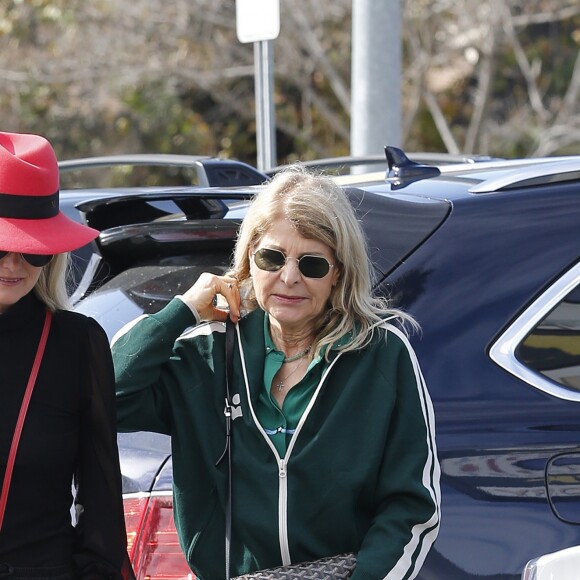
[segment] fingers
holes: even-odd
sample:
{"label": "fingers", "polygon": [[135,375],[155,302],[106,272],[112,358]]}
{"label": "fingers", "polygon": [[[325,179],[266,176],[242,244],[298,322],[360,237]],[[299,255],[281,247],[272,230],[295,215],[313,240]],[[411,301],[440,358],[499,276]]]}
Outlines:
{"label": "fingers", "polygon": [[[240,297],[236,279],[229,277],[216,275],[208,273],[203,273],[189,290],[183,294],[183,299],[198,312],[201,320],[213,320],[226,321],[228,314],[228,309],[232,319],[237,322],[240,316]],[[227,303],[227,309],[217,307],[216,295],[222,295]]]}
{"label": "fingers", "polygon": [[[240,319],[240,303],[241,301],[239,292],[237,282],[234,278],[230,278],[222,277],[221,282],[224,286],[221,287],[219,293],[226,299],[230,316],[235,323]],[[224,312],[226,316],[222,319],[225,321],[227,317],[228,312]]]}

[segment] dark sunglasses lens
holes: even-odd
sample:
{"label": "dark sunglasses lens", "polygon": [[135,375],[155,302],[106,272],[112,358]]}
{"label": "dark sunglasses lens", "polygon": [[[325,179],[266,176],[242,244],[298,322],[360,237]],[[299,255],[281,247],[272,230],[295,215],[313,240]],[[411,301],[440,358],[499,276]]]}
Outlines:
{"label": "dark sunglasses lens", "polygon": [[285,263],[285,257],[282,252],[272,249],[262,248],[255,253],[254,258],[255,264],[261,269],[267,271],[276,271],[282,268]]}
{"label": "dark sunglasses lens", "polygon": [[[42,267],[48,265],[52,259],[54,255],[42,255],[22,253],[21,255],[24,260],[29,264],[35,267]],[[6,251],[0,251],[0,259],[4,258],[10,252]]]}
{"label": "dark sunglasses lens", "polygon": [[48,255],[26,254],[22,254],[23,258],[31,265],[35,267],[42,267],[48,265],[52,259],[54,255]]}
{"label": "dark sunglasses lens", "polygon": [[323,278],[329,271],[330,267],[329,263],[325,258],[316,256],[303,256],[299,262],[299,268],[301,273],[305,276],[311,278]]}

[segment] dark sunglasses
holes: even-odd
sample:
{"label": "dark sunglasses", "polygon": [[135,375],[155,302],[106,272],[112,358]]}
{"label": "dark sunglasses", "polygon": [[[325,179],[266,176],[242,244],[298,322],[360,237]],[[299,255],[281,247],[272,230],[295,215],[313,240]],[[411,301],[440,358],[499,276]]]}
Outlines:
{"label": "dark sunglasses", "polygon": [[304,255],[299,258],[288,257],[281,251],[268,248],[262,248],[253,253],[254,261],[257,267],[265,271],[279,271],[286,263],[288,259],[292,259],[297,260],[299,270],[304,277],[319,279],[325,277],[334,265],[329,263],[327,259],[321,256],[308,255]]}
{"label": "dark sunglasses", "polygon": [[[42,267],[48,265],[52,259],[54,255],[44,255],[24,253],[20,253],[20,256],[30,265],[36,267]],[[4,258],[7,254],[12,253],[8,251],[4,251],[0,250],[0,259]]]}

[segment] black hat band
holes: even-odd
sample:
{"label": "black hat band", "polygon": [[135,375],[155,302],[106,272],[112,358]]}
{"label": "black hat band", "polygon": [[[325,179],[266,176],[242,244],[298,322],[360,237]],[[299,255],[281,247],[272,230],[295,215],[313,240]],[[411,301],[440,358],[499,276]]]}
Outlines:
{"label": "black hat band", "polygon": [[19,219],[44,219],[54,217],[59,214],[59,191],[55,193],[47,196],[29,196],[0,193],[0,218]]}

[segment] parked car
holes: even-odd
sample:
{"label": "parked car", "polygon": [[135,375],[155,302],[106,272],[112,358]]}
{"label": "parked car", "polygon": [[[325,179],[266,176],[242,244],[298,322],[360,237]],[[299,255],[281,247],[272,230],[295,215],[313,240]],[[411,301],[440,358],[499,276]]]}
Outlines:
{"label": "parked car", "polygon": [[[442,523],[439,537],[417,578],[424,580],[519,580],[526,563],[535,557],[580,544],[580,529],[554,508],[548,496],[544,470],[563,452],[579,447],[580,432],[580,157],[488,161],[439,165],[414,163],[399,149],[387,148],[389,168],[380,183],[361,180],[345,186],[365,230],[377,279],[376,290],[413,315],[423,330],[412,337],[435,406],[438,450],[442,472]],[[193,189],[183,193],[161,192],[158,198],[122,198],[79,205],[88,223],[101,226],[102,212],[129,218],[144,203],[139,218],[103,228],[97,246],[111,270],[98,287],[79,303],[76,309],[98,319],[111,338],[122,325],[141,314],[158,311],[176,294],[187,288],[203,270],[224,271],[230,260],[237,228],[256,186]],[[166,436],[147,433],[120,434],[119,438],[130,549],[138,578],[185,578],[189,573],[178,545],[172,518],[170,442]],[[175,204],[181,211],[153,211],[161,201]],[[130,212],[120,211],[127,202],[133,204]]]}
{"label": "parked car", "polygon": [[[165,154],[128,154],[65,160],[59,162],[60,182],[60,208],[69,218],[85,223],[85,216],[77,210],[78,204],[91,200],[100,200],[99,209],[93,212],[91,219],[93,227],[103,230],[119,225],[150,218],[150,212],[144,218],[141,213],[135,213],[135,199],[142,211],[165,211],[166,207],[176,208],[173,200],[201,187],[247,186],[263,183],[269,177],[250,165],[240,161],[204,156]],[[103,263],[100,254],[93,243],[73,252],[75,301],[84,295],[94,282],[103,278],[96,275],[98,269],[109,272],[109,266]],[[157,210],[146,201],[152,194],[166,198],[157,200]],[[206,208],[204,215],[208,215],[216,209],[212,206]]]}
{"label": "parked car", "polygon": [[580,545],[541,556],[532,560],[527,564],[521,577],[521,580],[576,580],[580,574]]}
{"label": "parked car", "polygon": [[67,190],[74,189],[130,187],[165,186],[181,186],[196,185],[206,187],[214,186],[245,185],[260,183],[267,177],[252,166],[237,160],[197,155],[171,154],[124,154],[64,160],[59,162],[61,188]]}

